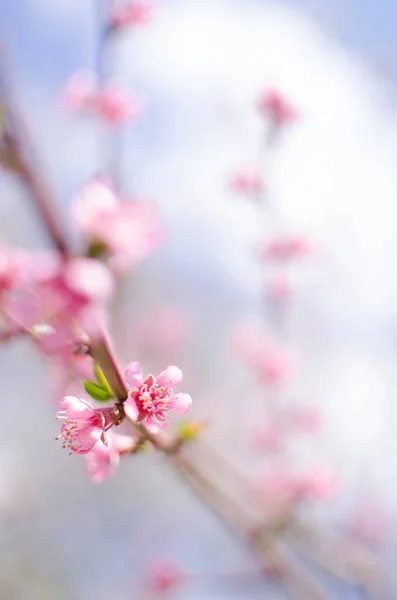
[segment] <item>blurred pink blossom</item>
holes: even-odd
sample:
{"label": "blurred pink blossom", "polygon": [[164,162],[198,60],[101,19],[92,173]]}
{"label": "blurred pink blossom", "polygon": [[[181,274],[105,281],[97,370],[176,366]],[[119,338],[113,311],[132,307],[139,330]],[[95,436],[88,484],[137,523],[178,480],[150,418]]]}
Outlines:
{"label": "blurred pink blossom", "polygon": [[266,282],[266,287],[265,289],[267,297],[271,300],[278,303],[283,303],[291,299],[292,293],[292,289],[290,284],[288,280],[283,274],[278,274]]}
{"label": "blurred pink blossom", "polygon": [[121,5],[114,4],[110,10],[108,20],[111,28],[134,27],[148,24],[151,20],[153,5],[153,3],[148,0],[126,0],[128,1]]}
{"label": "blurred pink blossom", "polygon": [[322,500],[327,498],[337,490],[338,484],[338,480],[334,472],[325,467],[317,468],[302,475],[297,477],[296,482],[296,488],[300,495],[310,500]]}
{"label": "blurred pink blossom", "polygon": [[179,309],[164,306],[157,308],[141,318],[138,326],[139,332],[139,336],[144,344],[152,348],[167,348],[174,347],[181,343],[186,336],[188,327],[183,313]]}
{"label": "blurred pink blossom", "polygon": [[272,240],[264,243],[258,247],[259,258],[265,261],[270,260],[288,261],[288,260],[304,258],[310,254],[312,250],[312,248],[307,238],[303,236],[286,236],[282,237],[276,238]]}
{"label": "blurred pink blossom", "polygon": [[10,248],[0,243],[0,294],[5,291],[15,288],[20,285],[23,279],[24,270],[23,266],[25,261],[26,252]]}
{"label": "blurred pink blossom", "polygon": [[125,378],[129,391],[128,399],[124,404],[124,409],[128,418],[135,422],[145,421],[145,425],[151,432],[156,432],[167,427],[167,413],[172,412],[182,415],[186,414],[190,408],[192,402],[191,395],[184,393],[175,394],[171,386],[179,384],[182,380],[182,372],[177,366],[169,366],[156,378],[152,375],[148,375],[144,380],[141,367],[138,362],[133,362],[126,367]]}
{"label": "blurred pink blossom", "polygon": [[284,437],[284,432],[281,426],[277,423],[268,423],[267,425],[257,430],[255,437],[256,446],[260,449],[265,450],[269,452],[278,452],[283,449]]}
{"label": "blurred pink blossom", "polygon": [[111,255],[110,264],[117,270],[122,270],[141,259],[161,241],[163,233],[158,224],[156,209],[152,203],[143,201],[129,202],[123,202],[114,191],[104,180],[96,179],[85,186],[81,192],[72,202],[72,214],[75,222],[80,231],[93,243],[101,243]]}
{"label": "blurred pink blossom", "polygon": [[94,74],[88,71],[84,71],[73,74],[67,83],[64,95],[66,105],[73,113],[90,113],[95,114],[103,119],[109,124],[116,126],[130,119],[138,116],[142,112],[142,107],[135,101],[131,99],[113,82],[108,83],[104,86],[99,88]]}
{"label": "blurred pink blossom", "polygon": [[238,353],[243,359],[257,374],[261,381],[269,385],[277,385],[282,383],[290,376],[292,365],[290,358],[285,349],[278,344],[264,333],[259,322],[252,321],[243,323],[237,328],[234,337],[234,345]]}
{"label": "blurred pink blossom", "polygon": [[183,575],[180,569],[170,561],[162,559],[157,561],[152,567],[148,574],[147,580],[149,589],[158,594],[168,593],[176,590],[181,584],[183,580]]}
{"label": "blurred pink blossom", "polygon": [[256,195],[260,194],[263,190],[263,183],[260,174],[255,171],[244,170],[246,171],[238,171],[234,173],[230,179],[230,187],[233,192],[240,194],[252,195]]}
{"label": "blurred pink blossom", "polygon": [[270,118],[276,127],[288,124],[298,120],[300,115],[293,105],[276,89],[266,89],[259,98],[258,107],[261,114]]}
{"label": "blurred pink blossom", "polygon": [[95,409],[88,401],[72,396],[66,396],[60,403],[60,408],[56,418],[65,420],[61,429],[61,433],[57,439],[62,439],[62,446],[77,454],[86,454],[92,450],[98,441],[106,445],[108,440],[105,433],[114,423],[113,412],[113,408]]}
{"label": "blurred pink blossom", "polygon": [[88,329],[90,333],[94,332],[101,310],[110,298],[113,291],[113,278],[106,266],[92,259],[76,257],[65,261],[60,260],[55,254],[43,252],[31,255],[25,264],[26,274],[23,288],[18,289],[16,294],[8,294],[3,303],[5,312],[10,320],[22,325],[31,331],[43,352],[50,355],[56,352],[70,352],[76,340],[81,337],[81,328]]}
{"label": "blurred pink blossom", "polygon": [[305,433],[312,433],[316,432],[320,429],[321,425],[321,416],[318,410],[314,408],[310,407],[302,407],[293,409],[289,417],[291,425],[295,427],[301,431]]}

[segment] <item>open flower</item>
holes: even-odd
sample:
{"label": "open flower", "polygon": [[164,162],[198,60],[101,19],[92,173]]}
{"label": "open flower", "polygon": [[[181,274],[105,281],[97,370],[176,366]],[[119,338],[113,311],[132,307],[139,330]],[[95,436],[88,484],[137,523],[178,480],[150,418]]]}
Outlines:
{"label": "open flower", "polygon": [[144,379],[139,361],[128,364],[125,374],[125,379],[129,389],[129,395],[124,405],[125,413],[129,419],[135,422],[145,421],[145,425],[150,431],[155,432],[165,428],[167,424],[168,412],[174,412],[181,415],[187,414],[192,402],[191,395],[184,393],[175,394],[171,386],[178,384],[182,381],[182,372],[177,366],[168,366],[156,379],[153,375],[149,375]]}
{"label": "open flower", "polygon": [[113,426],[115,422],[114,408],[96,409],[87,401],[73,396],[66,396],[60,403],[60,410],[57,414],[56,418],[65,420],[62,426],[60,435],[56,438],[62,440],[62,446],[69,449],[71,453],[82,454],[88,454],[101,439],[101,443],[107,445],[107,438],[105,432]]}
{"label": "open flower", "polygon": [[92,482],[98,484],[102,482],[113,474],[120,461],[120,456],[129,452],[135,447],[136,443],[132,436],[120,435],[109,431],[106,436],[107,438],[107,446],[101,440],[95,444],[91,450],[85,456],[86,467]]}

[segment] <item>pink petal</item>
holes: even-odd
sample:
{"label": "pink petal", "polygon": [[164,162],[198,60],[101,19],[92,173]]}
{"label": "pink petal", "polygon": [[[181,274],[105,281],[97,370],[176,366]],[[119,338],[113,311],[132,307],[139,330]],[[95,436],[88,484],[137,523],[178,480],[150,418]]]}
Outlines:
{"label": "pink petal", "polygon": [[153,420],[149,418],[147,418],[145,422],[145,425],[146,429],[152,433],[157,433],[167,427],[167,421],[158,422]]}
{"label": "pink petal", "polygon": [[186,393],[179,393],[174,396],[173,400],[175,404],[174,412],[178,414],[182,415],[186,414],[189,410],[191,406],[192,402],[192,399],[190,395]]}
{"label": "pink petal", "polygon": [[142,385],[143,381],[143,376],[141,367],[139,362],[131,362],[127,367],[125,371],[125,379],[128,386],[132,389],[138,388]]}
{"label": "pink petal", "polygon": [[126,415],[131,421],[136,422],[138,421],[140,414],[137,406],[136,403],[132,398],[128,398],[124,404],[124,411]]}
{"label": "pink petal", "polygon": [[75,292],[80,294],[88,300],[93,301],[99,301],[106,302],[110,297],[114,290],[114,283],[112,275],[108,268],[104,265],[96,260],[88,258],[74,258],[67,266],[64,273],[65,281],[68,287]]}
{"label": "pink petal", "polygon": [[157,378],[157,382],[159,386],[166,387],[171,387],[178,384],[182,381],[183,377],[183,373],[178,367],[174,366],[168,366],[167,369],[162,372]]}

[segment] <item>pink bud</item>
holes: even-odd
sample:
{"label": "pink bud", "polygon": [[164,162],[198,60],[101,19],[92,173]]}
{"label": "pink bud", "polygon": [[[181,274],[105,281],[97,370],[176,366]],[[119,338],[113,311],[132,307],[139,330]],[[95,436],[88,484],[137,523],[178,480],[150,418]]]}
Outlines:
{"label": "pink bud", "polygon": [[282,126],[295,121],[299,119],[299,114],[295,108],[289,103],[287,99],[283,97],[279,91],[275,89],[268,89],[263,92],[258,103],[258,109],[262,115],[270,118],[276,126]]}

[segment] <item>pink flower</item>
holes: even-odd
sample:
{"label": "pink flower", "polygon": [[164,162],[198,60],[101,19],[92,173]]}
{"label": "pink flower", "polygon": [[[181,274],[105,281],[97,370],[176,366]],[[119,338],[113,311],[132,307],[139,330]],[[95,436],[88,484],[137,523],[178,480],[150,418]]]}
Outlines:
{"label": "pink flower", "polygon": [[261,323],[254,320],[247,323],[243,323],[236,332],[234,341],[236,349],[249,366],[255,370],[261,380],[268,385],[277,385],[281,384],[290,376],[291,370],[291,362],[290,358],[284,349],[276,344],[273,340],[269,339],[261,329]]}
{"label": "pink flower", "polygon": [[274,423],[269,423],[264,427],[260,429],[256,432],[256,443],[259,448],[265,450],[269,452],[278,452],[283,449],[284,434],[283,430],[278,424]]}
{"label": "pink flower", "polygon": [[312,250],[310,243],[304,236],[289,236],[276,238],[263,244],[259,249],[259,257],[263,260],[274,260],[285,261],[303,258],[310,254]]}
{"label": "pink flower", "polygon": [[261,114],[270,118],[276,126],[282,126],[295,121],[299,118],[299,114],[295,108],[289,103],[287,99],[282,96],[280,92],[274,89],[268,89],[263,92],[258,103],[258,108]]}
{"label": "pink flower", "polygon": [[128,26],[133,27],[144,25],[150,22],[151,18],[152,8],[153,8],[152,3],[147,0],[130,0],[130,1],[120,6],[116,5],[111,8],[109,15],[109,24],[111,28],[119,28]]}
{"label": "pink flower", "polygon": [[233,192],[240,194],[253,195],[259,195],[263,190],[263,184],[262,180],[260,176],[257,172],[253,171],[238,171],[234,173],[230,180],[230,186]]}
{"label": "pink flower", "polygon": [[313,433],[319,430],[321,426],[321,417],[319,413],[316,409],[309,407],[301,407],[293,410],[290,416],[290,420],[292,425],[301,431],[305,433]]}
{"label": "pink flower", "polygon": [[135,447],[136,441],[131,437],[117,434],[110,431],[107,434],[107,446],[100,439],[85,456],[86,467],[92,482],[98,484],[102,482],[113,474],[120,461],[120,456],[129,452]]}
{"label": "pink flower", "polygon": [[108,268],[94,259],[76,257],[64,262],[50,255],[40,254],[31,256],[25,267],[29,274],[25,278],[25,286],[17,294],[8,296],[4,304],[9,319],[33,331],[42,352],[50,354],[73,348],[75,339],[80,336],[79,327],[89,328],[88,334],[96,330],[95,324],[100,317],[101,311],[113,292],[113,278]]}
{"label": "pink flower", "polygon": [[72,204],[72,213],[74,220],[80,231],[88,237],[91,242],[100,242],[111,255],[110,261],[112,266],[118,269],[123,269],[127,266],[133,264],[143,257],[154,247],[158,244],[162,236],[157,219],[157,214],[152,204],[148,202],[123,202],[104,180],[98,179],[88,184],[74,200]]}
{"label": "pink flower", "polygon": [[285,276],[278,274],[266,283],[266,293],[269,299],[275,302],[279,303],[283,303],[291,299],[292,291],[290,284]]}
{"label": "pink flower", "polygon": [[181,585],[182,579],[182,573],[178,567],[166,560],[160,560],[155,564],[153,565],[148,575],[148,586],[151,591],[161,594],[176,590]]}
{"label": "pink flower", "polygon": [[11,249],[4,245],[0,244],[0,294],[6,291],[16,288],[22,283],[23,277],[23,267],[26,254],[22,251]]}
{"label": "pink flower", "polygon": [[107,445],[107,440],[105,432],[113,426],[115,422],[114,408],[96,409],[87,401],[73,396],[66,396],[60,403],[60,410],[57,414],[56,418],[66,420],[62,426],[60,435],[56,438],[62,440],[62,446],[69,449],[71,453],[82,454],[88,454],[101,439],[101,443]]}
{"label": "pink flower", "polygon": [[115,83],[110,83],[103,87],[98,87],[94,74],[88,71],[84,71],[72,75],[67,84],[64,96],[67,107],[74,113],[90,113],[100,117],[109,124],[116,126],[134,117],[138,116],[141,111],[141,107],[137,103],[132,101]]}
{"label": "pink flower", "polygon": [[99,115],[105,121],[111,125],[117,126],[128,120],[138,117],[142,110],[142,108],[136,101],[134,102],[127,96],[123,90],[119,88],[114,84],[109,84],[104,89],[97,92],[94,103],[94,107]]}
{"label": "pink flower", "polygon": [[174,347],[181,343],[186,334],[187,326],[184,316],[179,310],[168,307],[159,307],[141,319],[139,325],[139,335],[145,345],[154,348],[165,348]]}
{"label": "pink flower", "polygon": [[319,468],[296,478],[296,488],[298,493],[302,496],[312,500],[322,500],[327,498],[336,491],[338,485],[338,481],[335,473],[325,468]]}
{"label": "pink flower", "polygon": [[126,367],[125,379],[129,389],[129,395],[127,400],[124,404],[124,409],[128,418],[135,422],[145,421],[145,425],[150,431],[155,432],[165,428],[167,424],[168,412],[174,412],[181,415],[187,414],[192,402],[191,395],[184,393],[175,394],[171,386],[178,384],[182,381],[182,372],[177,366],[169,366],[156,379],[153,375],[149,375],[144,379],[139,362],[133,362]]}

